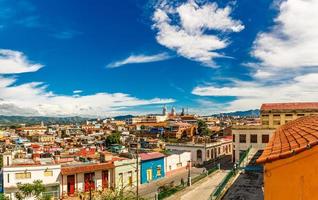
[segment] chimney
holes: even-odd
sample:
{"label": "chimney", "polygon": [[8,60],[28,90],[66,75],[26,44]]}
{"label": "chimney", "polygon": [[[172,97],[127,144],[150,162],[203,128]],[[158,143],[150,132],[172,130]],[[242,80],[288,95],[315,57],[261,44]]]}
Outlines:
{"label": "chimney", "polygon": [[111,153],[107,152],[101,152],[100,155],[100,162],[106,162],[111,161],[113,157]]}

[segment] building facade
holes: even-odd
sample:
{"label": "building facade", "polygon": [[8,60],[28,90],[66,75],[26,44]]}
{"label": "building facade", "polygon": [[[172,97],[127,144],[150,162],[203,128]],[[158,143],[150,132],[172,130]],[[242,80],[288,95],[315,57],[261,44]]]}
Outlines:
{"label": "building facade", "polygon": [[231,155],[232,153],[232,141],[229,139],[221,139],[220,141],[216,142],[198,144],[192,143],[167,143],[166,145],[166,149],[170,150],[185,151],[191,152],[191,161],[193,165],[202,164],[207,161],[211,161],[219,158],[226,155]]}
{"label": "building facade", "polygon": [[240,159],[240,155],[250,147],[254,148],[256,151],[264,149],[270,138],[275,129],[287,123],[300,117],[318,114],[318,102],[299,102],[295,103],[266,103],[261,105],[260,114],[260,118],[261,124],[257,125],[241,125],[232,127],[233,141],[233,161],[237,161]]}
{"label": "building facade", "polygon": [[166,176],[169,176],[175,173],[183,170],[187,170],[188,168],[191,164],[191,152],[181,151],[172,151],[171,154],[166,156],[165,159],[165,166]]}
{"label": "building facade", "polygon": [[165,177],[165,170],[164,157],[166,157],[162,154],[157,152],[153,152],[149,153],[145,153],[139,154],[140,160],[141,158],[140,171],[140,183],[143,184],[151,182],[159,179]]}
{"label": "building facade", "polygon": [[16,199],[15,195],[18,190],[18,183],[24,184],[29,183],[33,183],[34,181],[41,180],[46,188],[46,193],[55,197],[58,199],[60,197],[59,194],[60,176],[61,166],[57,164],[40,163],[36,164],[25,164],[24,159],[17,159],[13,162],[11,153],[5,153],[3,156],[3,166],[2,170],[3,182],[3,186],[4,194],[12,200]]}
{"label": "building facade", "polygon": [[137,166],[136,159],[121,159],[123,160],[114,161],[114,178],[115,178],[113,187],[117,189],[118,190],[130,190],[134,189],[137,185]]}

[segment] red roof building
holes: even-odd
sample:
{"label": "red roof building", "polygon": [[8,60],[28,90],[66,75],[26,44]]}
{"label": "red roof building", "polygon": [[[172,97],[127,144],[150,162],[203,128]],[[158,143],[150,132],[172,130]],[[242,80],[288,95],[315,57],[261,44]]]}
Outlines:
{"label": "red roof building", "polygon": [[264,164],[264,200],[279,200],[286,199],[290,200],[305,199],[318,199],[318,195],[317,191],[318,187],[318,175],[317,171],[318,167],[318,116],[305,116],[287,123],[278,128],[274,133],[266,147],[263,153],[256,162]]}
{"label": "red roof building", "polygon": [[262,104],[261,109],[261,111],[278,110],[318,110],[318,102],[296,102],[292,103],[266,103]]}
{"label": "red roof building", "polygon": [[309,116],[300,118],[299,118],[284,125],[278,128],[271,138],[269,142],[257,162],[262,163],[269,162],[290,157],[308,149],[318,144],[318,116]]}

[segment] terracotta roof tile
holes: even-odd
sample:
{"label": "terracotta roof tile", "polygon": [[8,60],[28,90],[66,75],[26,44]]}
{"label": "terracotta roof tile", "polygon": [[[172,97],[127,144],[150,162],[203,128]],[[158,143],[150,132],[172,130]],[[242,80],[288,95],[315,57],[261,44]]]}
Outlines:
{"label": "terracotta roof tile", "polygon": [[157,152],[151,152],[149,153],[143,153],[139,154],[139,158],[140,157],[142,161],[150,160],[164,157],[165,155],[161,153]]}
{"label": "terracotta roof tile", "polygon": [[292,156],[316,145],[318,145],[318,115],[310,116],[299,118],[284,125],[278,128],[270,139],[262,154],[257,161],[259,163],[264,163],[286,158]]}
{"label": "terracotta roof tile", "polygon": [[318,110],[318,102],[296,102],[294,103],[268,103],[262,104],[261,109],[262,111],[273,110],[296,110],[298,109],[303,110],[310,109],[314,109]]}
{"label": "terracotta roof tile", "polygon": [[64,175],[80,173],[91,172],[103,170],[105,170],[109,169],[114,168],[114,166],[112,162],[108,162],[106,163],[101,163],[87,164],[83,164],[72,166],[62,166],[61,170],[61,174]]}

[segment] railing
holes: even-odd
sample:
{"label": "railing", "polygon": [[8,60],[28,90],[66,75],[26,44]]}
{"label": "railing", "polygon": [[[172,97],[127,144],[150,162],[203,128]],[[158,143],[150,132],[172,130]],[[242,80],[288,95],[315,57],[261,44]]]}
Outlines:
{"label": "railing", "polygon": [[[224,178],[220,183],[215,189],[210,196],[209,200],[213,200],[218,199],[221,197],[223,191],[229,182],[236,174],[236,169],[232,169]],[[245,159],[247,159],[251,149],[251,145],[244,153],[240,158],[239,162],[237,167],[241,167],[241,165]]]}

